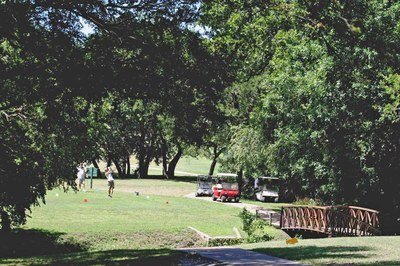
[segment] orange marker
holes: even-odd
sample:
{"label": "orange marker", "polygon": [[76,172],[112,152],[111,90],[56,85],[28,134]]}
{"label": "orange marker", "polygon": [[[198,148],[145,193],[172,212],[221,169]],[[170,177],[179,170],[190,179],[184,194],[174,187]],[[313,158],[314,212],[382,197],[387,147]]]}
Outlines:
{"label": "orange marker", "polygon": [[286,244],[293,244],[293,245],[297,243],[298,243],[298,239],[296,238],[291,238],[287,240],[286,239]]}

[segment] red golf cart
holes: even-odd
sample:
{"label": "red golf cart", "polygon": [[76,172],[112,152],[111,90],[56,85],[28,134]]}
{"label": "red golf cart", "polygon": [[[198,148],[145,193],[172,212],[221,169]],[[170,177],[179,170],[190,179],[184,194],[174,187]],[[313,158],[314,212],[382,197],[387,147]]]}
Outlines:
{"label": "red golf cart", "polygon": [[217,183],[212,187],[213,191],[212,199],[215,201],[218,199],[222,202],[231,201],[239,202],[240,200],[240,196],[239,187],[237,181],[237,176],[236,174],[224,173],[219,173],[221,174],[217,174]]}

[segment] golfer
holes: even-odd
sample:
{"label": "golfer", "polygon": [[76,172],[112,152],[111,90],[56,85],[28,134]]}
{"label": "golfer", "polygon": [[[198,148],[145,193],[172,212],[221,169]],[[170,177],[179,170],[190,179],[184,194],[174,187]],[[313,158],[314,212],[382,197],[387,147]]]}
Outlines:
{"label": "golfer", "polygon": [[86,175],[84,167],[82,163],[77,168],[78,171],[77,174],[78,187],[80,191],[82,189],[83,192],[86,192],[85,187],[85,177]]}
{"label": "golfer", "polygon": [[115,186],[114,184],[114,180],[112,175],[112,171],[110,167],[107,167],[105,170],[105,175],[108,181],[109,190],[108,191],[108,197],[112,198],[113,190]]}

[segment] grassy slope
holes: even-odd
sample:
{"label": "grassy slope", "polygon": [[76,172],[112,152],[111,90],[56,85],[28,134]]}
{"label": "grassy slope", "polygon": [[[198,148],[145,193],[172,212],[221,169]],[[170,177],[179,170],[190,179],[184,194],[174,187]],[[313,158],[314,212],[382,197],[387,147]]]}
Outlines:
{"label": "grassy slope", "polygon": [[[186,181],[158,179],[120,179],[116,178],[115,183],[115,193],[122,192],[133,192],[137,191],[140,194],[153,195],[176,196],[182,196],[186,195],[195,191],[195,183],[192,181]],[[102,190],[107,190],[108,188],[107,180],[104,178],[102,179],[93,179],[93,191]],[[86,185],[89,189],[90,180],[86,180],[88,181]]]}
{"label": "grassy slope", "polygon": [[280,211],[282,206],[288,205],[290,204],[285,203],[281,203],[263,202],[257,201],[255,200],[241,199],[241,202],[246,203],[247,203],[259,206],[264,208],[267,209],[275,211]]}
{"label": "grassy slope", "polygon": [[381,265],[400,265],[400,236],[393,236],[391,237],[356,237],[336,238],[314,239],[300,239],[298,244],[292,246],[287,245],[285,241],[274,241],[261,243],[241,245],[241,247],[266,254],[288,259],[298,261],[305,264],[316,265]]}
{"label": "grassy slope", "polygon": [[[106,232],[111,233],[161,232],[178,233],[190,225],[210,235],[228,235],[233,234],[232,228],[241,226],[238,216],[240,209],[225,206],[221,204],[211,204],[204,201],[179,197],[149,195],[141,194],[136,197],[133,193],[121,192],[115,192],[113,199],[107,198],[107,191],[102,190],[84,193],[65,193],[58,191],[51,191],[47,197],[47,204],[33,210],[32,217],[24,228],[37,228],[54,231],[70,233],[93,233],[102,234]],[[88,200],[85,204],[84,199]]]}
{"label": "grassy slope", "polygon": [[[240,209],[216,203],[181,197],[171,196],[176,195],[181,196],[193,192],[195,187],[194,183],[169,180],[116,180],[117,187],[113,199],[107,198],[106,180],[94,180],[94,188],[85,193],[69,191],[67,194],[60,190],[49,191],[46,200],[46,204],[32,209],[32,216],[22,230],[15,234],[7,240],[3,237],[2,241],[8,241],[10,247],[5,254],[23,254],[31,257],[18,256],[14,257],[2,256],[0,251],[0,264],[80,264],[106,262],[121,262],[136,263],[142,261],[146,264],[173,261],[182,255],[170,249],[181,245],[189,244],[201,245],[201,242],[196,243],[198,237],[186,227],[192,226],[212,236],[221,235],[234,235],[233,227],[240,228],[241,223],[238,217]],[[140,191],[139,196],[134,195],[133,191]],[[148,258],[156,256],[161,258]]]}
{"label": "grassy slope", "polygon": [[[192,237],[185,229],[189,224],[211,235],[231,235],[233,226],[240,228],[240,221],[237,215],[241,210],[221,204],[212,204],[198,200],[176,197],[185,195],[194,191],[194,183],[185,181],[136,179],[132,180],[117,180],[114,199],[107,198],[106,179],[94,179],[94,189],[86,193],[75,193],[71,191],[66,194],[58,190],[49,191],[46,205],[33,209],[32,217],[24,228],[39,230],[34,232],[46,236],[42,243],[62,235],[63,241],[72,246],[71,252],[76,242],[85,244],[90,250],[65,254],[51,255],[44,250],[43,256],[0,258],[0,264],[68,264],[109,262],[134,263],[144,260],[144,264],[162,262],[166,265],[179,255],[170,249],[175,236]],[[353,264],[358,265],[400,265],[400,237],[372,237],[367,238],[338,238],[301,240],[296,246],[287,246],[284,240],[244,245],[242,247],[256,251],[314,265],[328,264],[343,265]],[[280,209],[281,204],[243,201],[272,209]],[[28,238],[17,241],[19,245],[34,241],[28,230]],[[197,172],[192,169],[181,169],[186,172]],[[132,191],[139,191],[141,196],[135,196]],[[153,256],[157,258],[145,259]],[[85,197],[89,202],[84,202]]]}

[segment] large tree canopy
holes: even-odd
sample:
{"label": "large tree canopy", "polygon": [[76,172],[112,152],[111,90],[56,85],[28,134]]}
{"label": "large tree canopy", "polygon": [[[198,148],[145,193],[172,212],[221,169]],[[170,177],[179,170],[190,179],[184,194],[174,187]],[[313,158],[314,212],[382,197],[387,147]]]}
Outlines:
{"label": "large tree canopy", "polygon": [[[231,93],[231,105],[238,114],[233,116],[238,119],[226,161],[235,169],[241,168],[250,173],[279,175],[283,180],[282,192],[287,198],[302,197],[313,197],[325,204],[355,204],[381,210],[384,229],[387,233],[398,230],[397,219],[400,215],[400,179],[398,175],[400,164],[400,135],[398,85],[400,42],[399,28],[400,4],[394,1],[318,1],[291,1],[280,0],[276,1],[204,1],[202,22],[210,28],[210,44],[214,49],[221,50],[233,58],[231,62],[238,74],[236,90]],[[242,95],[254,95],[243,99]]]}
{"label": "large tree canopy", "polygon": [[[0,209],[2,229],[8,229],[11,223],[20,224],[25,221],[25,211],[45,197],[46,190],[57,185],[73,186],[75,163],[94,158],[112,159],[119,167],[133,152],[141,162],[140,173],[146,176],[149,159],[161,162],[170,176],[185,144],[205,145],[212,148],[214,160],[224,151],[226,167],[253,175],[270,174],[283,177],[282,193],[286,198],[313,197],[325,204],[356,204],[381,210],[385,233],[399,230],[397,219],[400,215],[400,151],[399,89],[400,85],[400,2],[386,0],[325,1],[321,0],[246,0],[224,1],[220,0],[138,1],[117,0],[103,1],[98,0],[76,1],[0,1],[0,130]],[[82,31],[82,20],[90,25],[94,32],[87,37]],[[226,92],[223,106],[220,94],[234,77],[234,83]],[[198,21],[202,24],[202,34],[192,30]],[[214,135],[211,130],[221,131]]]}
{"label": "large tree canopy", "polygon": [[[77,163],[94,158],[113,158],[117,164],[131,152],[139,150],[148,140],[159,139],[159,133],[170,130],[173,135],[169,138],[190,142],[200,141],[208,122],[216,117],[216,106],[223,88],[224,64],[204,46],[199,34],[188,29],[196,17],[199,6],[196,1],[86,1],[0,1],[0,92],[2,96],[0,103],[1,154],[0,171],[0,207],[2,230],[8,230],[11,224],[24,224],[27,209],[45,199],[46,190],[58,185],[74,186],[74,170]],[[163,123],[153,124],[163,116],[175,122],[171,129],[161,128]],[[82,31],[82,20],[91,25],[95,33],[87,37]],[[155,134],[137,135],[141,126],[145,126]],[[125,125],[135,119],[132,115],[139,115],[136,123]],[[156,159],[162,155],[152,155]]]}

